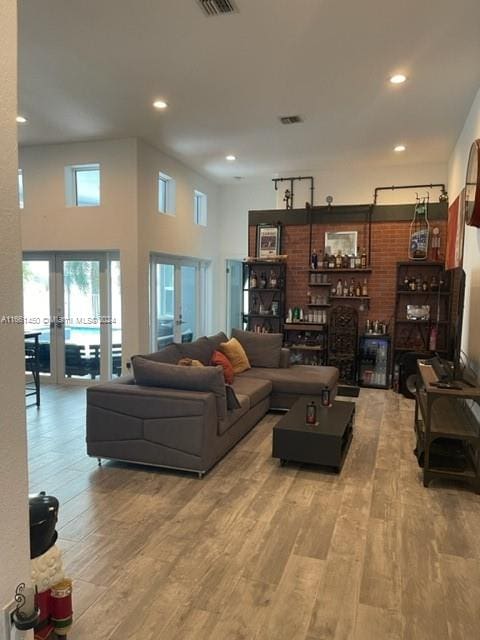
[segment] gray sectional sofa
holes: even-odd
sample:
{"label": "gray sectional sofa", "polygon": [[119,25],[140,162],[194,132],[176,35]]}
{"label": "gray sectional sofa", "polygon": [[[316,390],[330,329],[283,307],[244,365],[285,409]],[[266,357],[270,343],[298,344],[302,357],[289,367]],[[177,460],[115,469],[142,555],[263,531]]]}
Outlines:
{"label": "gray sectional sofa", "polygon": [[290,366],[288,349],[282,349],[282,334],[259,335],[235,330],[231,333],[243,346],[252,366],[249,370],[235,376],[231,389],[225,384],[222,367],[184,367],[177,364],[182,357],[199,360],[207,366],[214,351],[228,339],[223,333],[199,339],[191,343],[173,344],[156,353],[132,358],[135,376],[124,377],[108,383],[92,386],[87,389],[87,414],[86,437],[88,456],[193,471],[201,476],[221,458],[271,409],[288,409],[300,395],[320,395],[323,389],[328,388],[333,401],[337,389],[338,373],[337,368],[294,365]]}

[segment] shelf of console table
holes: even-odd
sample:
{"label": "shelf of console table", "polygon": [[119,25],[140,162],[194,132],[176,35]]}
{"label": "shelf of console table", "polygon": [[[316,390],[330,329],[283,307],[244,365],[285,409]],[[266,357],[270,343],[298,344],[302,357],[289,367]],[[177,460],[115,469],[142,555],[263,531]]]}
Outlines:
{"label": "shelf of console table", "polygon": [[[435,372],[431,366],[419,361],[418,368],[415,414],[415,428],[417,439],[424,447],[424,486],[428,486],[430,481],[437,478],[452,479],[462,479],[474,487],[477,493],[480,493],[480,423],[472,410],[471,404],[476,403],[480,404],[480,386],[471,386],[462,381],[456,382],[461,388],[457,389],[444,389],[433,386],[437,379]],[[466,459],[466,468],[457,470],[435,467],[430,464],[430,451],[432,443],[438,438],[456,440],[464,447]]]}

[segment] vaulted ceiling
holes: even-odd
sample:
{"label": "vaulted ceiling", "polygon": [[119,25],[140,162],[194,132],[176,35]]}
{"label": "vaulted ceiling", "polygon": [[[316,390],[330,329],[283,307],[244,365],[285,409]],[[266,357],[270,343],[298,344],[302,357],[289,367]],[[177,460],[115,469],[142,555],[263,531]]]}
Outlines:
{"label": "vaulted ceiling", "polygon": [[[347,163],[386,164],[446,162],[480,83],[480,2],[476,0],[362,0],[237,0],[238,14],[206,18],[194,0],[19,0],[19,110],[29,121],[18,129],[22,145],[139,136],[216,181],[230,181],[235,176],[271,176],[278,172],[330,168]],[[299,114],[305,122],[287,126],[280,124],[278,116]],[[402,86],[392,86],[387,79],[395,72],[404,72],[409,78]],[[162,113],[151,108],[155,98],[164,98],[170,106]],[[404,154],[395,154],[392,147],[402,142],[408,146]],[[237,162],[225,162],[228,152],[237,155]]]}

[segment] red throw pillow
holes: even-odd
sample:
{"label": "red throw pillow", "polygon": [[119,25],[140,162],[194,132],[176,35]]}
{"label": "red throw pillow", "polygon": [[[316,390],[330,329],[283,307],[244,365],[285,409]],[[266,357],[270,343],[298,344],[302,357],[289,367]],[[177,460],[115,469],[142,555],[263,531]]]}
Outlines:
{"label": "red throw pillow", "polygon": [[226,384],[232,384],[234,379],[234,372],[233,367],[231,363],[227,357],[221,352],[216,350],[213,354],[211,359],[210,364],[214,366],[218,366],[219,365],[223,367],[224,376]]}

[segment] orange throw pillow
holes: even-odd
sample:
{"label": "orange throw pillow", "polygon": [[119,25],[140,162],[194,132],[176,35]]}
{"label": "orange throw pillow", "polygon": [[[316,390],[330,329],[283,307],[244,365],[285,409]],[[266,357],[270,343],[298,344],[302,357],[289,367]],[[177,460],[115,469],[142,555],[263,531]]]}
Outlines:
{"label": "orange throw pillow", "polygon": [[228,358],[233,368],[234,374],[239,374],[251,368],[248,358],[240,342],[236,338],[232,338],[227,342],[221,343],[219,346],[219,350]]}
{"label": "orange throw pillow", "polygon": [[231,363],[226,356],[221,352],[216,350],[213,354],[211,359],[210,364],[214,366],[222,366],[223,368],[224,377],[226,384],[232,384],[234,379],[234,372],[233,367]]}

